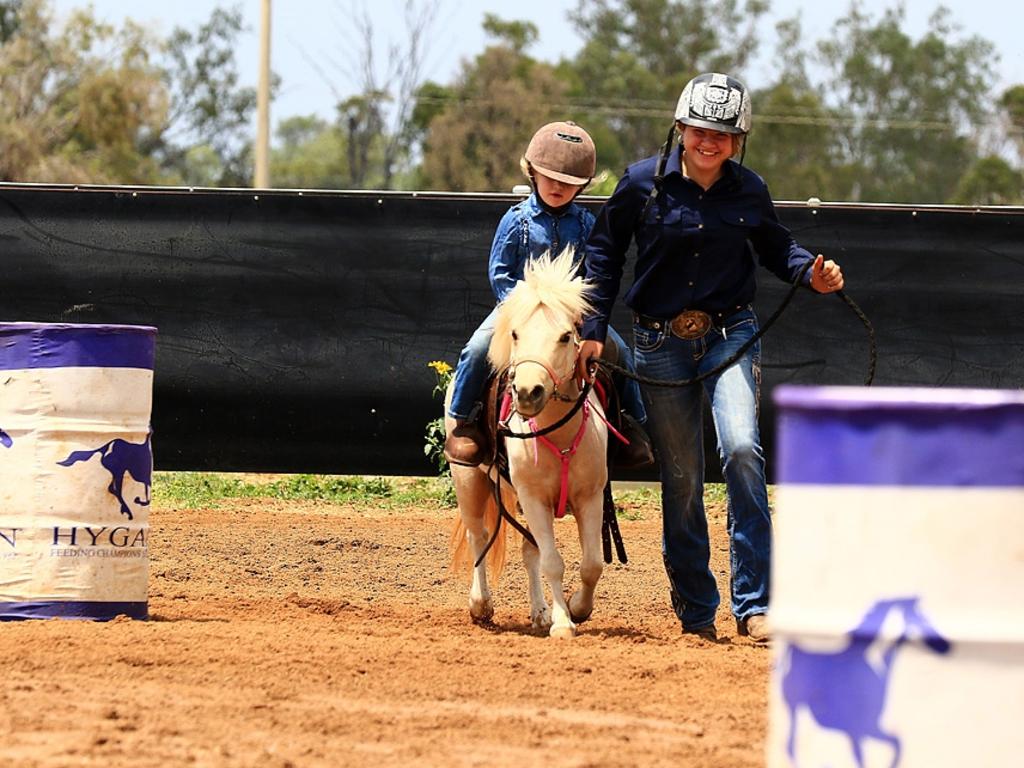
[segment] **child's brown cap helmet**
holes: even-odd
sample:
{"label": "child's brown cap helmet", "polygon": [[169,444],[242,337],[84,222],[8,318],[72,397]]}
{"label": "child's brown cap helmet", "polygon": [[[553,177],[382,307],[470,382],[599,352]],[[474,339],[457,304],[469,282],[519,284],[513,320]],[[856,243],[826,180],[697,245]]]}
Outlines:
{"label": "child's brown cap helmet", "polygon": [[546,124],[535,133],[528,146],[524,158],[535,171],[558,181],[574,185],[585,185],[593,178],[596,167],[596,150],[593,141],[587,132],[573,122],[561,121]]}

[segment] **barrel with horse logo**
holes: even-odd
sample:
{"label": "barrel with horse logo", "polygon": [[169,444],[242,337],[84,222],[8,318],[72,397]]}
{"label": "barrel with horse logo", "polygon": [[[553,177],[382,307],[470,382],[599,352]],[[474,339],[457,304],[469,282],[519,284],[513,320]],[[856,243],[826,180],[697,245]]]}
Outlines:
{"label": "barrel with horse logo", "polygon": [[146,326],[19,323],[0,323],[0,620],[59,618],[106,620],[122,615],[138,619],[148,618],[148,510],[152,478],[151,413],[156,329]]}
{"label": "barrel with horse logo", "polygon": [[1024,751],[1024,492],[1024,393],[1013,391],[912,388],[786,387],[774,391],[779,413],[777,454],[779,458],[771,614],[775,633],[768,758],[768,766],[950,766],[1018,764]]}

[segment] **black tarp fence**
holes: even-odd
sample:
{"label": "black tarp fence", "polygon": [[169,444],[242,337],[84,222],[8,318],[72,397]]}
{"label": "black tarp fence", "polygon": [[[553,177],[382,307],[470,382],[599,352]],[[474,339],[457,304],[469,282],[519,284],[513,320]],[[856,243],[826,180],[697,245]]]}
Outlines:
{"label": "black tarp fence", "polygon": [[[493,232],[513,195],[85,187],[0,184],[0,321],[143,324],[158,326],[153,418],[157,469],[415,475],[434,473],[423,452],[425,423],[441,413],[429,360],[455,362],[463,342],[494,304],[485,272]],[[1011,388],[1024,386],[1024,209],[779,203],[779,215],[803,245],[842,263],[849,293],[875,325],[878,349],[876,385]],[[771,390],[783,383],[860,385],[868,369],[868,343],[864,326],[840,300],[801,291],[763,342],[762,433],[771,461],[774,421]],[[789,287],[761,269],[757,310],[764,320],[783,299]],[[631,320],[621,301],[612,322],[628,337]],[[706,443],[712,457],[715,443],[709,428]],[[601,199],[583,199],[596,210]]]}

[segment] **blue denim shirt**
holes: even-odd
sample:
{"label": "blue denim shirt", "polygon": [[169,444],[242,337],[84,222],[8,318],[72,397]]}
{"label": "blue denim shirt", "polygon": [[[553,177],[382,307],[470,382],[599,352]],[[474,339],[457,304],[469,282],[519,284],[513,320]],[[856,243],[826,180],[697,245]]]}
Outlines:
{"label": "blue denim shirt", "polygon": [[[650,157],[629,167],[598,215],[586,247],[586,276],[595,286],[592,296],[596,312],[584,322],[583,338],[603,340],[609,316],[618,291],[630,240],[636,240],[637,256],[634,281],[623,299],[637,313],[667,319],[686,309],[701,309],[718,320],[753,302],[756,287],[755,269],[758,262],[785,281],[791,282],[812,255],[796,243],[788,229],[779,222],[765,181],[754,172],[730,160],[725,163],[722,177],[707,191],[681,173],[680,149],[677,145],[668,158],[661,194],[645,208],[654,183],[658,157]],[[809,282],[809,270],[803,281]]]}
{"label": "blue denim shirt", "polygon": [[523,276],[526,262],[549,251],[555,256],[568,246],[573,246],[578,257],[582,258],[584,245],[594,223],[594,214],[574,202],[557,216],[542,208],[535,193],[509,209],[499,223],[492,245],[489,262],[489,279],[495,298],[500,302]]}

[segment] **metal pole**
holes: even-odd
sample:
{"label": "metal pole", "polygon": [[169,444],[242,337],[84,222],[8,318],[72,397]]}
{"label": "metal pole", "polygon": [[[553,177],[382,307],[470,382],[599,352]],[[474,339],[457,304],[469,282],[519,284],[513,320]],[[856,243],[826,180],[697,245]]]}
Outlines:
{"label": "metal pole", "polygon": [[257,188],[266,188],[270,186],[269,162],[270,108],[270,78],[271,0],[262,0],[259,72],[257,95],[257,132],[255,150],[255,166],[254,183]]}

